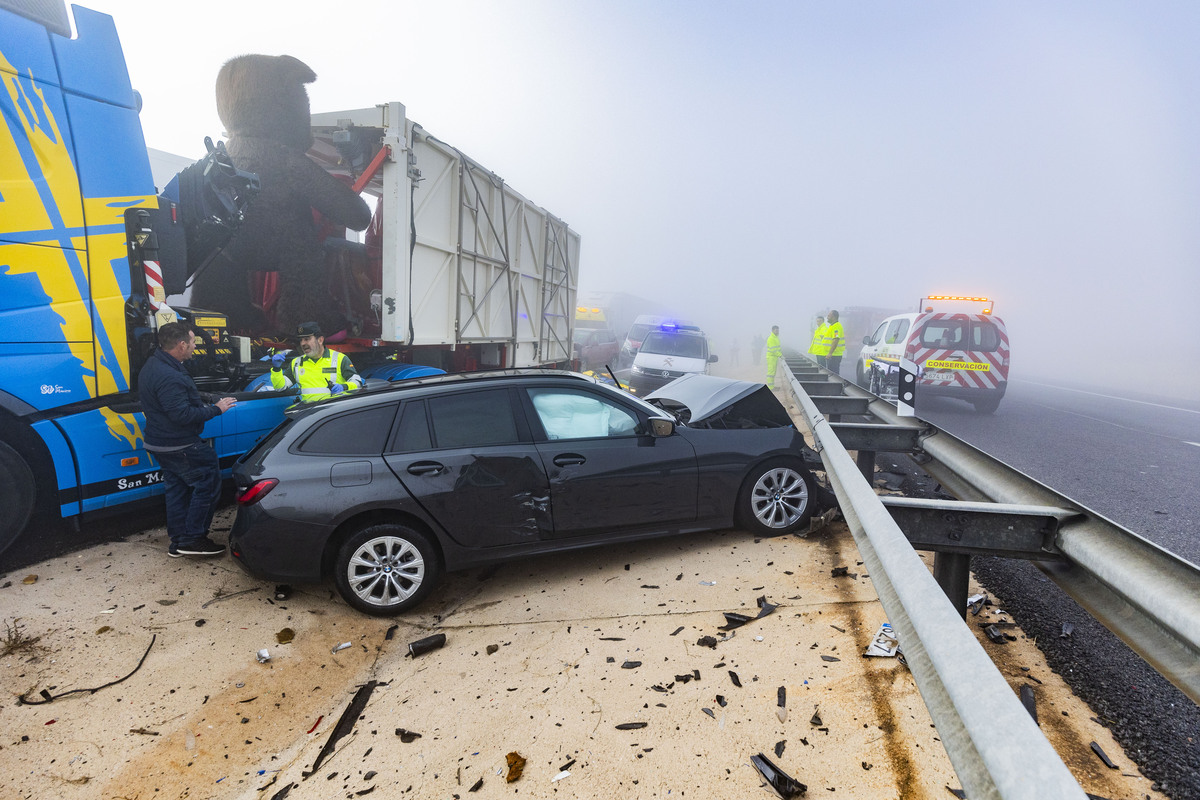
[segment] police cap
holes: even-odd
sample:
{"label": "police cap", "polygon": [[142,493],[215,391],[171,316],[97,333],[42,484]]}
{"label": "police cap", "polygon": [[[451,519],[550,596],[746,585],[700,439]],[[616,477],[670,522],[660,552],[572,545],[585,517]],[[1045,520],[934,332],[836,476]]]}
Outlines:
{"label": "police cap", "polygon": [[299,337],[312,336],[323,336],[320,326],[317,322],[306,322],[300,324],[297,329],[297,334]]}

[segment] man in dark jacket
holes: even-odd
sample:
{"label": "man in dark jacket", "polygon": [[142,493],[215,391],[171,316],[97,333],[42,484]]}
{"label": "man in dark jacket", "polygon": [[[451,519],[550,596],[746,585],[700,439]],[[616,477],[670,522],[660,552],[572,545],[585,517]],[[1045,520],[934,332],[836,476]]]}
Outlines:
{"label": "man in dark jacket", "polygon": [[223,555],[225,548],[208,539],[209,529],[220,494],[221,477],[218,459],[212,446],[199,437],[208,420],[226,411],[237,402],[231,397],[216,399],[201,393],[183,364],[195,351],[195,333],[181,322],[165,323],[158,331],[159,348],[155,350],[139,374],[138,389],[145,417],[145,448],[158,460],[164,480],[170,557]]}

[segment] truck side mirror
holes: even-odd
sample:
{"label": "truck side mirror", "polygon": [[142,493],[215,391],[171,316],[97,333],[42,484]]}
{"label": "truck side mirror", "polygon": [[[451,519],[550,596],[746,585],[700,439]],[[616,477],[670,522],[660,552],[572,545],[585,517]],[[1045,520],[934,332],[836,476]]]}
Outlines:
{"label": "truck side mirror", "polygon": [[715,354],[711,354],[708,359],[708,363],[715,363],[719,360],[717,355]]}

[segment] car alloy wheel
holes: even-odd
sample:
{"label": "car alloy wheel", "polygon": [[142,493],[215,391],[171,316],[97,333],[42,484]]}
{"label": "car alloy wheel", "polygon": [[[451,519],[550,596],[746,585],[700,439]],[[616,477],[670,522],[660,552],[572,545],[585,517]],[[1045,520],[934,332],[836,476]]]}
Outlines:
{"label": "car alloy wheel", "polygon": [[786,459],[777,459],[756,467],[748,479],[743,491],[739,510],[743,525],[758,533],[770,535],[778,535],[791,532],[806,524],[812,515],[812,496],[811,477],[808,471],[802,464]]}
{"label": "car alloy wheel", "polygon": [[337,587],[345,600],[359,610],[376,615],[389,615],[414,607],[431,591],[441,572],[439,554],[425,535],[407,526],[390,524],[369,526],[350,537],[339,548],[335,575]]}

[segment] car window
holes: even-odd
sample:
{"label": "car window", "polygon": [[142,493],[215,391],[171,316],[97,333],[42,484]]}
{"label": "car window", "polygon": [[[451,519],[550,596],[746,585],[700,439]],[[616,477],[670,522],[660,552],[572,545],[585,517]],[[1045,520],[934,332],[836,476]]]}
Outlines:
{"label": "car window", "polygon": [[389,452],[411,452],[432,449],[432,440],[428,423],[428,416],[425,403],[421,401],[407,403],[403,406],[399,423],[396,427],[396,432],[392,442],[388,449]]}
{"label": "car window", "polygon": [[628,339],[635,342],[640,342],[645,336],[650,329],[651,325],[644,324],[634,324],[629,330],[627,336]]}
{"label": "car window", "polygon": [[885,332],[889,325],[889,323],[885,321],[879,325],[872,335],[869,342],[870,345],[877,345],[882,341]]}
{"label": "car window", "polygon": [[986,322],[973,322],[971,329],[971,350],[994,352],[999,347],[1000,339],[996,325]]}
{"label": "car window", "polygon": [[545,388],[526,389],[547,437],[552,440],[629,436],[636,434],[639,420],[634,413],[609,400],[587,392]]}
{"label": "car window", "polygon": [[453,448],[519,442],[509,392],[505,389],[499,389],[450,395],[430,398],[427,402],[437,448]]}
{"label": "car window", "polygon": [[396,411],[396,404],[387,404],[353,412],[345,413],[323,422],[300,443],[298,451],[306,454],[321,455],[379,455],[382,451]]}
{"label": "car window", "polygon": [[616,337],[611,330],[605,330],[597,333],[596,337],[599,343],[612,343],[616,341]]}
{"label": "car window", "polygon": [[701,336],[673,334],[656,331],[647,334],[640,351],[647,353],[693,358],[707,358],[706,340]]}
{"label": "car window", "polygon": [[939,319],[932,320],[925,325],[921,333],[921,343],[928,347],[950,349],[962,349],[961,345],[966,340],[965,331],[966,325],[965,320],[957,319]]}

